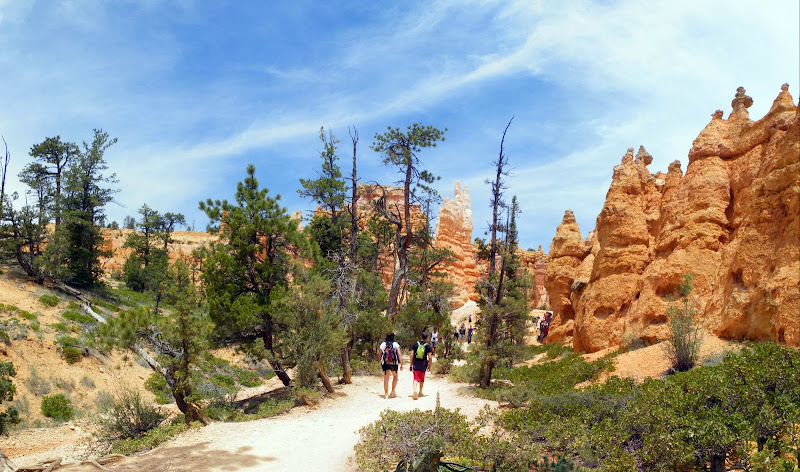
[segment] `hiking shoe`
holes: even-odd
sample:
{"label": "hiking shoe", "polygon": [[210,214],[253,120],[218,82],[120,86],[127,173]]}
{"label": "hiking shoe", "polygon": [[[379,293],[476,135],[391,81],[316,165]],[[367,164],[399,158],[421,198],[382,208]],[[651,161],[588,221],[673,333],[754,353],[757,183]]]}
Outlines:
{"label": "hiking shoe", "polygon": [[418,399],[418,395],[416,391],[414,391],[412,395],[413,400],[417,400]]}
{"label": "hiking shoe", "polygon": [[388,394],[384,394],[383,397],[384,399],[388,399]]}
{"label": "hiking shoe", "polygon": [[396,398],[397,396],[395,392],[391,392],[389,395],[389,398]]}

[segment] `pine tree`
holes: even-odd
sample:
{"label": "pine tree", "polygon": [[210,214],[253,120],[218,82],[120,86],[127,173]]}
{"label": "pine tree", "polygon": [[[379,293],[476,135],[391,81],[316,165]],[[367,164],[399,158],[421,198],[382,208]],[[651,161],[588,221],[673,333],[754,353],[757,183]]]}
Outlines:
{"label": "pine tree", "polygon": [[104,155],[106,150],[117,142],[116,138],[110,139],[108,133],[95,129],[92,144],[83,143],[83,151],[79,153],[64,175],[64,193],[60,208],[63,222],[57,229],[46,251],[51,273],[65,282],[81,287],[92,287],[98,285],[103,274],[99,259],[102,254],[103,238],[97,223],[104,218],[104,206],[113,200],[113,194],[117,191],[107,186],[117,183],[116,174],[104,175],[108,168]]}
{"label": "pine tree", "polygon": [[201,307],[199,295],[191,279],[189,268],[180,259],[168,269],[164,299],[169,308],[162,312],[141,307],[125,312],[103,324],[99,329],[101,339],[107,346],[128,349],[142,356],[154,371],[163,377],[173,396],[180,411],[184,414],[187,425],[196,420],[208,425],[210,421],[201,411],[197,404],[192,383],[192,372],[209,349],[209,338],[213,325],[206,311]]}
{"label": "pine tree", "polygon": [[277,329],[270,306],[270,295],[277,286],[286,286],[297,252],[306,245],[298,228],[298,222],[291,219],[286,209],[279,204],[280,194],[274,198],[268,196],[268,189],[259,188],[254,165],[248,165],[246,179],[238,184],[234,202],[209,200],[200,203],[200,209],[206,212],[211,222],[210,231],[220,232],[221,241],[212,245],[204,262],[203,281],[212,319],[216,324],[216,336],[222,344],[239,344],[252,349],[254,353],[264,355],[277,375],[286,386],[291,381],[283,368],[274,340]]}
{"label": "pine tree", "polygon": [[397,263],[392,279],[387,305],[387,316],[394,317],[398,312],[400,307],[401,291],[407,277],[409,268],[409,250],[414,240],[411,217],[412,187],[421,177],[420,162],[417,154],[425,148],[434,147],[438,141],[444,141],[444,134],[447,130],[442,131],[432,126],[415,123],[402,132],[399,128],[388,127],[388,131],[382,134],[376,133],[371,148],[375,151],[383,154],[383,164],[397,169],[402,176],[403,194],[403,208],[388,208],[385,204],[385,196],[379,202],[376,208],[395,228],[394,252]]}
{"label": "pine tree", "polygon": [[65,174],[74,160],[80,156],[80,150],[75,143],[61,141],[60,135],[53,138],[47,138],[42,142],[31,147],[30,155],[37,160],[29,164],[24,168],[20,176],[22,181],[31,180],[45,181],[51,187],[52,205],[48,212],[55,216],[56,227],[60,225],[62,217],[62,197]]}

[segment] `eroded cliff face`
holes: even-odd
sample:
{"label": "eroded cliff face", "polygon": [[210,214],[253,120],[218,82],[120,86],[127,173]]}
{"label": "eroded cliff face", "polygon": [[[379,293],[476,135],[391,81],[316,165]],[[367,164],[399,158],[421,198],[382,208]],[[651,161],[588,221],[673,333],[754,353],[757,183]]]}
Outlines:
{"label": "eroded cliff face", "polygon": [[[560,258],[559,267],[569,267],[571,271],[548,269],[548,287],[555,311],[561,308],[565,313],[555,317],[554,330],[574,334],[574,349],[592,352],[620,343],[624,335],[651,341],[666,338],[668,297],[675,295],[684,274],[694,273],[694,299],[702,325],[714,334],[727,339],[773,340],[795,346],[800,344],[800,141],[797,108],[785,84],[766,116],[755,122],[749,119],[747,108],[753,103],[742,88],[737,91],[728,120],[719,109],[692,145],[685,177],[677,161],[671,164],[667,173],[650,174],[646,167],[651,159],[642,148],[634,160],[631,150],[616,168],[603,210],[598,217],[596,231],[598,248],[582,258],[551,249],[552,266]],[[596,253],[588,282],[565,287],[570,275],[574,281],[592,253]],[[552,247],[560,246],[561,223]]]}
{"label": "eroded cliff face", "polygon": [[[126,229],[117,229],[101,228],[104,240],[103,250],[108,252],[110,256],[106,258],[101,258],[101,266],[106,274],[121,272],[125,262],[130,255],[131,249],[123,247],[127,236],[134,230]],[[181,259],[191,267],[196,265],[192,259],[192,252],[217,240],[217,236],[205,232],[189,231],[177,231],[170,234],[174,242],[169,245],[168,252],[171,263]]]}
{"label": "eroded cliff face", "polygon": [[434,243],[437,248],[445,248],[451,250],[455,260],[442,269],[447,275],[447,280],[455,284],[455,293],[451,303],[457,308],[470,300],[477,301],[478,297],[475,287],[480,273],[476,263],[476,253],[472,240],[473,225],[470,196],[466,186],[462,188],[460,182],[456,181],[453,199],[446,197],[439,211],[434,236]]}

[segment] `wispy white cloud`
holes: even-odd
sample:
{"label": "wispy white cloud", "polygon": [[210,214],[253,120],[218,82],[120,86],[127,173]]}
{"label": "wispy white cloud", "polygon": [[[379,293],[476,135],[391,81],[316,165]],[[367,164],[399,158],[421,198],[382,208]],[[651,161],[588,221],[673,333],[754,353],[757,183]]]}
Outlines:
{"label": "wispy white cloud", "polygon": [[[750,115],[762,116],[781,84],[798,76],[798,2],[742,3],[673,1],[668,3],[485,1],[410,2],[380,9],[365,23],[342,23],[327,30],[307,31],[307,44],[263,44],[272,57],[224,65],[203,63],[188,52],[196,37],[185,35],[181,28],[204,28],[204,5],[187,3],[179,25],[163,20],[166,3],[126,4],[136,12],[133,27],[113,29],[121,9],[91,9],[83,2],[66,3],[58,8],[75,8],[74,37],[63,37],[62,47],[27,35],[35,16],[35,3],[0,0],[0,25],[15,25],[0,32],[0,66],[8,71],[6,113],[0,115],[0,130],[13,144],[15,163],[25,161],[29,145],[53,134],[80,140],[93,126],[103,126],[121,139],[111,155],[124,188],[118,199],[128,208],[113,210],[121,218],[146,201],[164,209],[205,198],[242,170],[242,161],[260,161],[270,168],[268,184],[284,194],[293,194],[297,182],[284,177],[314,163],[319,125],[341,130],[354,123],[362,130],[362,148],[366,153],[367,135],[401,119],[436,121],[458,132],[430,158],[457,164],[460,175],[446,176],[440,192],[449,193],[456,178],[470,185],[476,228],[487,220],[486,191],[483,183],[500,137],[486,127],[486,120],[518,114],[513,136],[515,175],[508,181],[523,203],[522,245],[548,245],[566,207],[574,209],[584,232],[590,231],[604,198],[613,167],[628,148],[644,144],[655,157],[652,170],[665,169],[668,162],[682,158],[715,108],[726,108],[737,85],[744,85],[756,101]],[[543,82],[565,102],[559,115],[545,120],[528,111],[553,98],[541,95]],[[370,179],[393,178],[392,174],[367,164]],[[210,36],[233,26],[241,30],[254,25],[220,25],[201,34]],[[287,14],[285,21],[302,28],[306,23]],[[158,27],[144,27],[150,18],[162,17]],[[57,31],[59,22],[45,26]]]}

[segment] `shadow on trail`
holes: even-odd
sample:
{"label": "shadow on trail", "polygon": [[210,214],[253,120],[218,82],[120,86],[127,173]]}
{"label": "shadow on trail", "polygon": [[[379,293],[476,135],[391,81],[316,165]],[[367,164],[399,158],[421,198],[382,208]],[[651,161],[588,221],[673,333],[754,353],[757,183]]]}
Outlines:
{"label": "shadow on trail", "polygon": [[245,413],[252,414],[256,413],[260,404],[272,399],[284,400],[293,398],[292,391],[292,387],[282,387],[258,395],[240,400],[233,403],[235,407],[244,411]]}
{"label": "shadow on trail", "polygon": [[164,446],[144,455],[127,459],[119,463],[112,468],[115,472],[138,472],[143,471],[152,472],[161,471],[165,472],[216,471],[235,471],[256,468],[261,464],[277,460],[277,458],[260,456],[248,453],[253,448],[247,447],[241,447],[234,452],[210,448],[211,442],[207,441],[195,445],[187,446]]}

